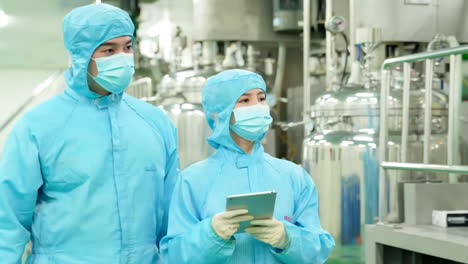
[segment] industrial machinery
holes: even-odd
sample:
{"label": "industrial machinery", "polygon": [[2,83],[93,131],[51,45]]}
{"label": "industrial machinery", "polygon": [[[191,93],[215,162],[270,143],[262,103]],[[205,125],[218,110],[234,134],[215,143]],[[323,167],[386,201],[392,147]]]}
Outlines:
{"label": "industrial machinery", "polygon": [[211,68],[204,71],[197,71],[191,70],[178,72],[175,74],[168,74],[162,80],[158,89],[159,93],[157,99],[153,101],[154,104],[164,110],[173,121],[178,131],[180,167],[184,168],[191,164],[204,159],[208,157],[213,151],[206,141],[206,139],[211,134],[211,130],[208,126],[201,104],[201,90],[207,78],[215,73]]}
{"label": "industrial machinery", "polygon": [[[461,9],[462,2],[434,4],[430,1],[402,1],[398,2],[378,1],[351,1],[343,13],[337,11],[343,4],[330,0],[327,4],[327,16],[325,22],[328,31],[326,40],[327,91],[310,105],[304,97],[304,122],[314,125],[305,131],[312,133],[304,139],[303,152],[303,165],[313,178],[318,190],[321,224],[342,244],[361,244],[363,239],[363,225],[376,222],[383,202],[388,208],[385,220],[392,223],[405,221],[403,191],[404,183],[439,183],[448,182],[448,174],[442,172],[390,171],[386,186],[387,194],[379,206],[379,182],[382,176],[379,170],[380,144],[385,144],[388,161],[421,162],[425,159],[422,154],[425,147],[430,149],[431,157],[426,162],[441,164],[447,162],[447,135],[454,132],[448,129],[449,98],[446,93],[448,70],[447,60],[437,58],[429,67],[407,64],[405,69],[395,68],[388,77],[391,92],[384,96],[379,91],[382,77],[379,67],[386,58],[398,55],[414,53],[426,49],[438,49],[459,45],[451,38],[441,37],[436,31],[449,29],[453,20],[449,19],[442,21],[437,19],[442,13]],[[393,17],[411,11],[420,12],[421,17],[432,18],[435,23],[426,30],[419,30],[424,19],[405,24],[404,30],[394,24],[403,22]],[[338,34],[350,34],[346,48],[349,52],[349,61],[340,59]],[[381,115],[385,115],[388,120],[388,140],[379,143]],[[431,85],[428,89],[423,82],[428,70],[436,72],[430,79]],[[425,122],[430,122],[430,138],[423,138]],[[395,13],[389,14],[387,8],[377,8],[377,4],[389,7]],[[351,66],[351,75],[346,82],[347,65]],[[388,107],[382,114],[380,106],[384,100]],[[343,26],[345,17],[349,17],[349,25]],[[430,92],[431,100],[427,100],[427,88]],[[429,120],[424,110],[431,112]],[[406,136],[402,137],[401,130],[406,130]],[[457,33],[450,29],[449,34]],[[405,104],[410,106],[405,110]]]}
{"label": "industrial machinery", "polygon": [[[391,107],[390,100],[380,100],[379,171],[379,213],[378,224],[366,226],[366,263],[389,263],[390,258],[392,263],[450,263],[468,263],[468,241],[467,237],[468,231],[466,227],[448,228],[439,228],[431,225],[431,216],[434,210],[457,210],[466,208],[468,201],[466,178],[468,167],[459,164],[467,164],[461,160],[460,153],[459,121],[461,92],[461,54],[468,53],[468,45],[447,49],[424,52],[385,60],[382,66],[381,98],[386,98],[391,94],[390,81],[391,72],[399,65],[403,65],[404,77],[402,114],[401,145],[398,162],[394,162],[388,154],[387,143],[391,134],[391,117],[387,113]],[[434,99],[432,87],[434,61],[447,56],[450,58],[450,67],[448,116],[446,162],[433,160],[434,152],[431,138],[434,133],[434,127],[433,112],[431,108]],[[410,131],[412,105],[410,100],[410,64],[423,62],[425,66],[424,103],[423,142],[422,161],[415,162],[410,159]],[[389,207],[392,194],[389,185],[393,180],[394,176],[393,172],[418,172],[427,175],[435,173],[449,173],[449,184],[434,183],[436,184],[405,183],[403,195],[405,220],[392,221],[391,216],[393,209]]]}
{"label": "industrial machinery", "polygon": [[[167,5],[171,15],[177,9],[184,17],[167,16],[159,11],[162,17],[153,33],[162,32],[157,36],[146,36],[146,40],[155,39],[161,56],[169,66],[158,86],[155,104],[166,110],[179,128],[181,162],[183,167],[207,156],[211,150],[205,140],[210,131],[206,124],[200,103],[200,89],[207,77],[225,69],[241,68],[259,72],[267,80],[269,103],[274,111],[275,127],[267,133],[265,149],[274,156],[301,163],[312,176],[317,186],[320,204],[320,216],[323,227],[332,233],[340,244],[361,244],[363,238],[363,225],[375,223],[379,214],[379,183],[381,176],[379,165],[381,106],[383,101],[388,102],[388,142],[384,142],[389,161],[421,162],[426,159],[422,153],[425,147],[431,150],[431,157],[425,161],[438,164],[447,162],[447,135],[453,132],[448,129],[448,105],[453,96],[448,96],[448,61],[438,58],[431,67],[434,72],[431,89],[423,84],[427,75],[425,66],[415,65],[395,68],[390,78],[390,93],[384,97],[378,88],[382,85],[380,67],[385,59],[427,50],[435,50],[459,45],[439,32],[456,36],[457,40],[466,41],[466,21],[459,21],[456,15],[443,20],[449,14],[462,14],[468,7],[462,0],[447,2],[424,0],[389,1],[381,0],[346,1],[334,0],[274,0],[248,1],[210,0],[182,1],[176,6],[169,1],[159,0],[159,7]],[[390,171],[388,179],[388,195],[383,198],[388,206],[386,221],[397,223],[405,220],[403,190],[406,183],[445,183],[450,180],[446,172]],[[425,146],[424,126],[427,121],[431,123],[429,143]],[[431,103],[427,106],[427,88],[431,91]],[[424,113],[425,109],[431,113],[429,121]],[[169,37],[163,35],[164,28],[168,29]],[[297,63],[302,53],[303,63]],[[402,130],[407,131],[406,137],[401,135]]]}
{"label": "industrial machinery", "polygon": [[[374,223],[378,215],[378,184],[379,180],[378,147],[380,102],[380,93],[375,88],[368,89],[357,85],[345,87],[337,92],[328,92],[318,98],[312,108],[311,117],[315,125],[314,133],[304,140],[304,166],[311,174],[318,189],[320,205],[320,216],[322,224],[335,238],[344,244],[361,243],[361,225]],[[433,135],[431,141],[432,161],[436,163],[445,163],[447,123],[447,96],[437,91],[433,91],[432,109]],[[410,94],[411,114],[408,153],[408,159],[414,162],[422,161],[422,142],[421,133],[423,128],[424,92],[419,81],[413,81],[414,87]],[[389,107],[386,114],[389,119],[390,140],[387,144],[389,158],[394,161],[398,161],[398,154],[401,148],[401,136],[397,133],[401,130],[402,118],[402,89],[394,89],[388,99]],[[389,185],[391,196],[389,200],[393,221],[402,219],[400,194],[402,182],[447,182],[447,176],[443,174],[425,175],[414,173],[400,173],[393,177]]]}

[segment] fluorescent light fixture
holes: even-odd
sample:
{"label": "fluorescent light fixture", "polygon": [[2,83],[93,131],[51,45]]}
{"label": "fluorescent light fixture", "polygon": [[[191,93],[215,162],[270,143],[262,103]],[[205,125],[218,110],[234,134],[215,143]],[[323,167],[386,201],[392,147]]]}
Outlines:
{"label": "fluorescent light fixture", "polygon": [[3,10],[0,10],[0,28],[5,27],[9,24],[10,24],[12,19],[10,15],[9,17]]}

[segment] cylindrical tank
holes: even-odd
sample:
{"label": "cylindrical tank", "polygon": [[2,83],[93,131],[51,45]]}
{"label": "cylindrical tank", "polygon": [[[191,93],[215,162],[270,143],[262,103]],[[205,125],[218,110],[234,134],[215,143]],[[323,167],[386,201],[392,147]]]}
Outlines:
{"label": "cylindrical tank", "polygon": [[[319,195],[321,223],[335,238],[345,244],[359,243],[361,239],[361,224],[372,224],[378,215],[378,202],[379,166],[377,157],[379,120],[379,105],[380,95],[378,91],[355,86],[346,88],[340,91],[326,93],[318,98],[312,108],[312,118],[315,122],[315,132],[303,142],[303,164],[316,183]],[[412,172],[390,171],[389,195],[388,200],[390,214],[388,221],[403,221],[402,194],[402,182],[447,182],[447,175],[440,173],[424,174]],[[442,164],[446,162],[447,96],[434,90],[432,107],[433,121],[431,144],[431,163]],[[423,144],[422,138],[424,89],[411,90],[410,101],[410,132],[407,152],[408,162],[422,162]],[[391,161],[399,161],[400,152],[402,113],[402,91],[395,88],[389,96],[389,129],[388,156]]]}
{"label": "cylindrical tank", "polygon": [[180,164],[182,169],[196,162],[207,158],[213,151],[206,141],[206,139],[211,133],[211,131],[207,124],[201,104],[185,103],[181,102],[179,103],[167,103],[162,102],[161,108],[165,111],[174,123],[178,131],[179,154]]}
{"label": "cylindrical tank", "polygon": [[158,88],[158,92],[160,99],[155,104],[165,111],[174,123],[178,131],[179,154],[180,164],[182,169],[196,162],[207,158],[213,151],[206,140],[211,134],[211,130],[207,124],[201,104],[201,90],[207,78],[216,73],[212,70],[196,71],[182,71],[175,74],[168,74],[162,80]]}
{"label": "cylindrical tank", "polygon": [[272,23],[273,19],[273,2],[270,0],[234,0],[194,0],[193,11],[195,21],[194,26],[194,38],[199,41],[210,40],[221,41],[225,40],[240,41],[297,41],[297,37],[279,34],[274,32]]}

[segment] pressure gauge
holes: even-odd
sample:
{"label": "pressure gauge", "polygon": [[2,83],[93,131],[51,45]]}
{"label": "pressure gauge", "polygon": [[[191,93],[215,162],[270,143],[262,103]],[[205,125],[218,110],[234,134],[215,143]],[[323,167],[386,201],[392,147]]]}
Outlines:
{"label": "pressure gauge", "polygon": [[344,17],[340,16],[333,16],[327,21],[325,26],[328,31],[335,34],[338,33],[344,32],[345,30],[345,21]]}

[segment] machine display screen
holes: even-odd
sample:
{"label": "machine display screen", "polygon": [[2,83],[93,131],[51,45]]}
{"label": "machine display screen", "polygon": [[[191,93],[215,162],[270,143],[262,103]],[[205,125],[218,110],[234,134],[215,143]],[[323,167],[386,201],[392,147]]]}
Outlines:
{"label": "machine display screen", "polygon": [[279,1],[280,5],[279,5],[281,10],[297,10],[301,9],[301,5],[300,0],[281,0]]}

